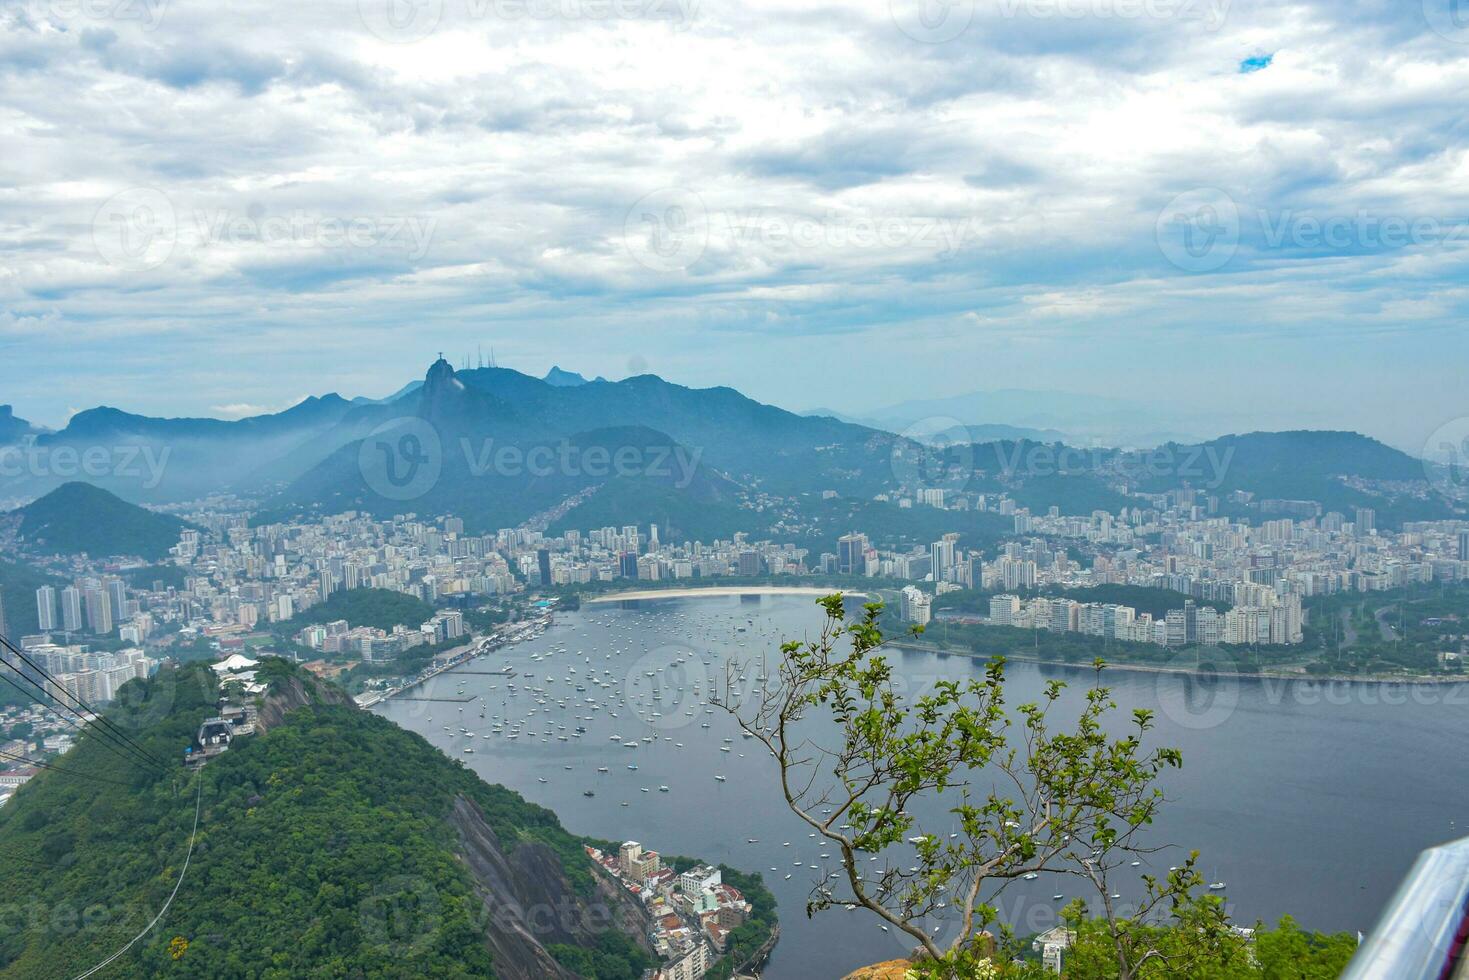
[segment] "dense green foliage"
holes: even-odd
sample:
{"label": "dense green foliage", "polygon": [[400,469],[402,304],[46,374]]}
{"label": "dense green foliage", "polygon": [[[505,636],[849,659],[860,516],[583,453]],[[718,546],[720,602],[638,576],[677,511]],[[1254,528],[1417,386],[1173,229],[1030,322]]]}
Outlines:
{"label": "dense green foliage", "polygon": [[[1257,928],[1253,943],[1235,934],[1204,956],[1191,947],[1179,928],[1157,927],[1146,929],[1152,944],[1172,958],[1171,965],[1155,959],[1136,974],[1137,980],[1333,980],[1340,975],[1356,949],[1356,938],[1347,933],[1321,934],[1302,930],[1289,915],[1274,929]],[[1119,974],[1115,953],[1103,920],[1085,919],[1069,923],[1076,931],[1076,942],[1065,958],[1065,980],[1115,980]],[[1027,980],[1045,980],[1056,977],[1034,961],[1003,968],[999,976]]]}
{"label": "dense green foliage", "polygon": [[333,593],[327,600],[299,613],[290,619],[275,624],[274,630],[281,635],[290,635],[309,625],[345,619],[351,627],[370,627],[389,631],[399,625],[415,629],[434,616],[434,608],[414,596],[391,590],[364,587]]}
{"label": "dense green foliage", "polygon": [[155,561],[166,557],[171,547],[178,543],[181,531],[190,526],[176,518],[147,510],[127,502],[107,491],[86,483],[69,482],[18,510],[20,534],[28,546],[38,551],[60,554],[87,554],[94,557],[132,555]]}
{"label": "dense green foliage", "polygon": [[18,641],[19,637],[38,632],[38,610],[35,591],[45,585],[51,585],[59,590],[66,585],[65,581],[27,565],[0,560],[0,602],[3,606],[7,634]]}
{"label": "dense green foliage", "polygon": [[186,574],[184,569],[178,565],[165,563],[131,569],[123,573],[130,586],[137,589],[161,591],[168,588],[183,589],[186,582]]}
{"label": "dense green foliage", "polygon": [[638,980],[646,970],[656,965],[657,959],[643,950],[631,939],[619,932],[605,931],[600,933],[595,947],[582,947],[566,944],[551,944],[547,948],[560,965],[589,980]]}
{"label": "dense green foliage", "polygon": [[[486,784],[418,736],[352,707],[319,705],[294,711],[266,734],[245,738],[197,774],[125,765],[90,736],[59,762],[77,775],[45,772],[0,812],[0,851],[18,860],[0,862],[0,886],[11,901],[0,937],[0,977],[48,977],[77,974],[124,944],[162,905],[180,874],[202,780],[202,819],[187,875],[164,923],[118,963],[116,975],[277,980],[306,976],[377,977],[485,977],[494,970],[481,934],[489,920],[455,851],[457,835],[446,819],[457,796],[476,802],[507,851],[532,842],[551,847],[577,894],[590,893],[593,873],[577,839],[563,831],[554,815],[501,787]],[[112,717],[153,751],[177,759],[199,721],[213,710],[215,691],[208,669],[188,666],[134,686]],[[265,661],[260,674],[273,684],[316,685],[281,661]],[[588,955],[604,965],[633,959],[616,939],[608,939]],[[176,962],[169,946],[176,936],[188,944]]]}
{"label": "dense green foliage", "polygon": [[1464,671],[1464,660],[1440,664],[1440,653],[1469,654],[1469,585],[1442,583],[1366,593],[1340,593],[1306,600],[1312,626],[1307,635],[1308,645],[1319,654],[1321,671],[1342,674],[1383,673],[1442,674],[1457,676]]}

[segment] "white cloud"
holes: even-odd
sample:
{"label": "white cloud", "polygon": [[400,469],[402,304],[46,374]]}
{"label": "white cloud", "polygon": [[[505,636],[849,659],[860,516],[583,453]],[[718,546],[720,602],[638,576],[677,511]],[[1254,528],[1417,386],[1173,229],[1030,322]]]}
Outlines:
{"label": "white cloud", "polygon": [[[1180,6],[1222,14],[1222,21],[1179,16],[1167,2],[1143,5],[1157,15],[1126,19],[1104,0],[1062,6],[1085,16],[1056,16],[1053,4],[980,2],[968,30],[941,44],[914,40],[888,2],[621,3],[599,19],[589,0],[546,0],[535,17],[489,0],[444,0],[437,28],[415,43],[392,43],[366,29],[379,1],[225,5],[126,3],[147,18],[88,17],[52,0],[31,0],[0,12],[0,145],[6,146],[6,186],[0,189],[0,329],[39,379],[14,398],[56,399],[57,352],[110,380],[85,394],[155,411],[210,403],[198,362],[226,375],[234,398],[216,412],[252,411],[353,377],[392,389],[428,350],[500,338],[547,362],[579,350],[588,374],[697,332],[779,337],[816,358],[833,331],[880,343],[908,325],[940,337],[964,316],[991,325],[1034,320],[1082,340],[1145,323],[1192,332],[1200,349],[1269,331],[1315,341],[1326,313],[1337,327],[1441,324],[1465,313],[1463,248],[1447,241],[1383,252],[1361,242],[1318,249],[1261,245],[1260,216],[1370,214],[1448,220],[1469,205],[1462,109],[1469,50],[1427,31],[1415,4],[1241,1]],[[1195,187],[1221,188],[1242,213],[1240,250],[1224,268],[1194,276],[1168,265],[1153,238],[1160,207]],[[770,380],[761,356],[711,344],[721,361],[676,360],[693,374],[757,389]],[[162,206],[108,212],[117,193],[152,188]],[[1239,75],[1241,58],[1273,53],[1268,69]],[[632,213],[652,193],[658,208]]]}

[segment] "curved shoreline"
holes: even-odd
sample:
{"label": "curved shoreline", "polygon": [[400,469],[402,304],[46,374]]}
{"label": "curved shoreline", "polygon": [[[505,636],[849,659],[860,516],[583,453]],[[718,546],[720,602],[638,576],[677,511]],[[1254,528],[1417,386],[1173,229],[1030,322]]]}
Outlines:
{"label": "curved shoreline", "polygon": [[610,593],[582,600],[584,605],[622,601],[634,601],[667,598],[712,597],[727,597],[749,595],[807,595],[819,597],[839,592],[852,596],[868,596],[867,592],[832,588],[767,586],[730,587],[726,586],[711,586],[652,590],[638,590]]}

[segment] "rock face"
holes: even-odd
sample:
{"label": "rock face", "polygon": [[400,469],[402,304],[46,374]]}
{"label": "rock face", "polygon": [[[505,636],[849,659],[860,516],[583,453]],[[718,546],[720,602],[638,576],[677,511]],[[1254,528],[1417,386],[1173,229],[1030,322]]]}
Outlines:
{"label": "rock face", "polygon": [[357,706],[346,693],[333,685],[317,683],[297,676],[282,679],[270,694],[264,698],[260,706],[256,723],[257,729],[262,734],[283,721],[288,713],[299,708],[320,704]]}
{"label": "rock face", "polygon": [[550,848],[536,842],[522,842],[507,851],[476,804],[461,797],[457,799],[449,821],[460,837],[460,853],[468,867],[486,914],[485,935],[499,980],[574,980],[576,976],[559,965],[545,948],[554,943],[593,944],[599,933],[612,929],[637,938],[651,952],[646,937],[650,919],[633,898],[598,874],[595,894],[587,897],[576,893],[562,871],[560,861]]}
{"label": "rock face", "polygon": [[908,973],[913,967],[912,961],[907,959],[898,959],[861,968],[847,975],[843,980],[904,980]]}

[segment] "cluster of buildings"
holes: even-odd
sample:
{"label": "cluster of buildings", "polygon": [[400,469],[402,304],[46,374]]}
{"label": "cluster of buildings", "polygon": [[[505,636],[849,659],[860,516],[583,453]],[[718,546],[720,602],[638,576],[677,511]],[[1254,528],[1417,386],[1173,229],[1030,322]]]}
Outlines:
{"label": "cluster of buildings", "polygon": [[146,655],[142,649],[131,647],[110,652],[92,651],[86,645],[74,644],[60,645],[52,642],[52,635],[43,633],[21,637],[19,646],[26,657],[46,674],[29,668],[16,658],[6,658],[7,662],[21,666],[20,672],[54,699],[60,691],[94,706],[99,706],[113,700],[121,686],[134,679],[146,679],[156,669],[158,661]]}
{"label": "cluster of buildings", "polygon": [[643,903],[652,918],[650,940],[664,963],[655,973],[653,980],[699,980],[728,947],[728,934],[748,920],[752,908],[737,888],[722,881],[721,870],[701,864],[680,873],[663,865],[657,851],[645,850],[637,841],[624,842],[615,856],[588,845],[587,854]]}
{"label": "cluster of buildings", "polygon": [[[1409,522],[1397,533],[1380,531],[1373,512],[1365,507],[1348,516],[1305,502],[1265,501],[1267,514],[1285,513],[1254,524],[1210,513],[1188,490],[1158,496],[1153,506],[1125,507],[1116,515],[1100,510],[1088,516],[1062,516],[1054,506],[1045,516],[1011,507],[1015,534],[994,555],[959,547],[957,534],[946,534],[929,546],[899,552],[878,550],[863,532],[841,536],[836,553],[820,555],[817,568],[834,573],[914,581],[901,595],[903,618],[921,625],[930,621],[932,597],[956,588],[1002,593],[991,600],[989,620],[993,624],[1074,632],[1170,646],[1189,644],[1297,644],[1303,640],[1305,598],[1342,592],[1372,592],[1437,581],[1469,580],[1469,525],[1462,521]],[[1170,589],[1192,599],[1158,619],[1125,605],[1021,597],[1021,593],[1073,591],[1106,584]],[[1220,613],[1205,603],[1231,606]]]}
{"label": "cluster of buildings", "polygon": [[345,619],[302,628],[293,638],[299,644],[329,655],[348,656],[368,662],[391,662],[406,650],[426,644],[433,645],[461,638],[465,635],[463,613],[457,610],[441,610],[415,630],[399,625],[388,631],[373,627],[351,627]]}
{"label": "cluster of buildings", "polygon": [[152,618],[142,611],[139,601],[129,598],[127,584],[121,577],[114,575],[84,577],[60,589],[46,584],[36,591],[38,629],[43,633],[87,634],[104,637],[117,633],[124,642],[141,644],[153,629]]}
{"label": "cluster of buildings", "polygon": [[[531,553],[521,552],[516,559],[525,580],[540,585],[558,586],[628,579],[640,581],[660,581],[729,576],[753,577],[758,575],[805,574],[808,549],[766,541],[751,542],[744,533],[736,533],[731,540],[717,540],[711,543],[697,541],[677,543],[660,541],[658,525],[652,524],[645,536],[639,526],[606,527],[585,533],[570,529],[558,537],[527,540],[521,545]],[[520,532],[528,538],[536,537],[538,532]]]}
{"label": "cluster of buildings", "polygon": [[1170,647],[1200,644],[1207,646],[1271,644],[1284,645],[1302,643],[1304,618],[1299,595],[1276,596],[1269,588],[1260,588],[1245,604],[1220,612],[1212,606],[1198,604],[1186,598],[1181,609],[1169,610],[1163,618],[1156,619],[1149,613],[1139,613],[1134,607],[1112,603],[1080,602],[1072,599],[1039,597],[1026,600],[1011,594],[992,596],[989,605],[989,624],[1074,633]]}

